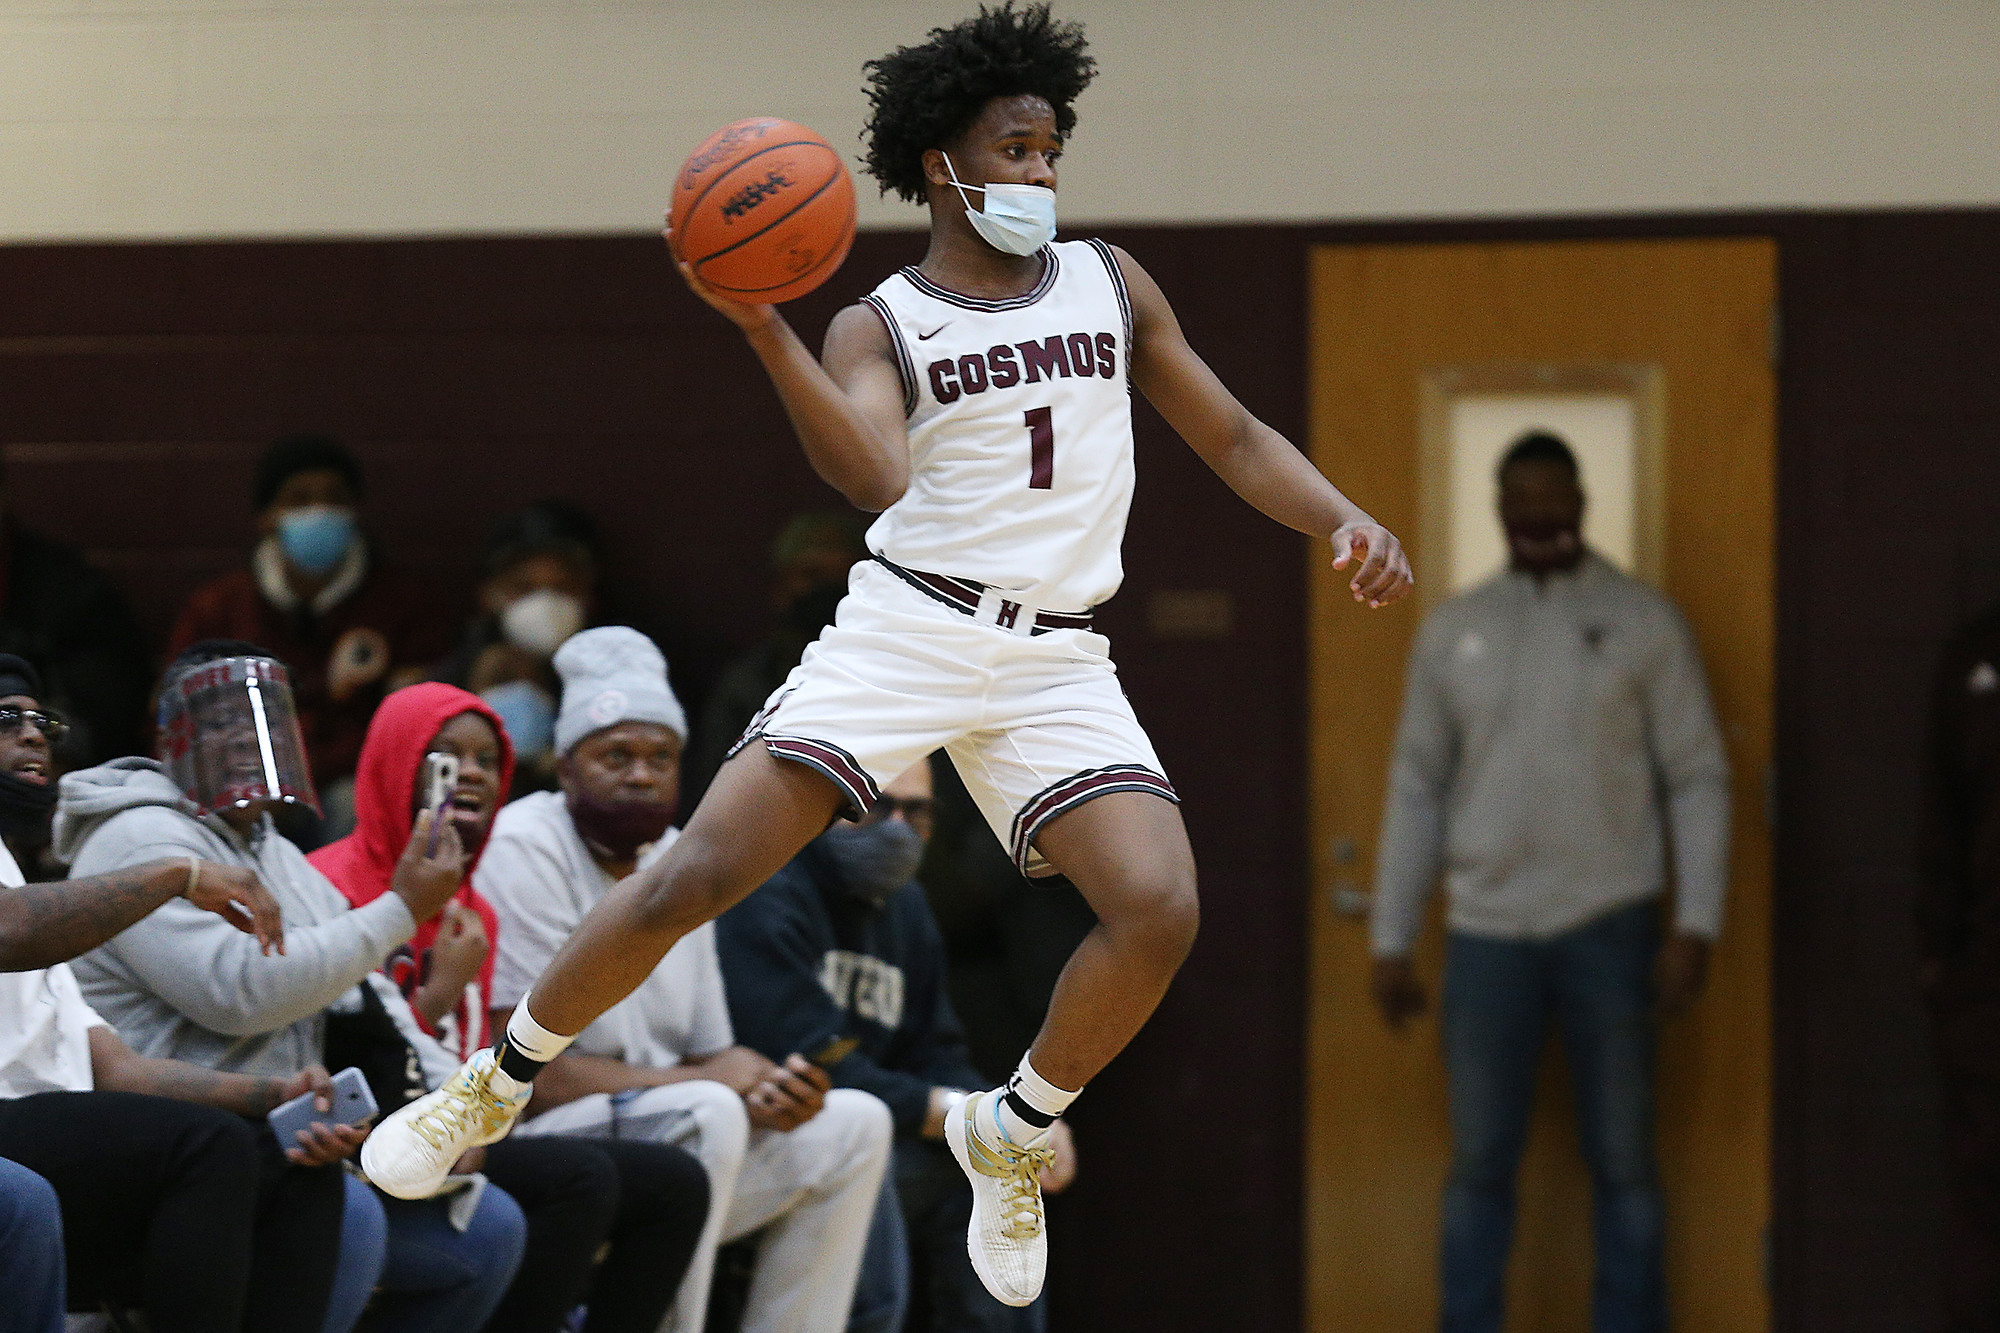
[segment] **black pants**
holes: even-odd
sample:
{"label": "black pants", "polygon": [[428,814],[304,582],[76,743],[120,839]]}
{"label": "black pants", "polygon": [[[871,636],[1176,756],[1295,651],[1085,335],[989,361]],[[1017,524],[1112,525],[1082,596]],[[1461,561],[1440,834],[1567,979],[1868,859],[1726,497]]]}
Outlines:
{"label": "black pants", "polygon": [[92,1308],[107,1299],[145,1309],[154,1333],[319,1333],[336,1261],[343,1196],[337,1168],[301,1169],[287,1163],[268,1129],[221,1110],[134,1093],[46,1093],[0,1102],[0,1153],[46,1178],[61,1201],[72,1308]]}
{"label": "black pants", "polygon": [[[527,1243],[517,1278],[486,1326],[495,1333],[556,1333],[568,1312],[588,1298],[586,1333],[654,1333],[675,1298],[707,1217],[709,1190],[706,1173],[695,1157],[681,1149],[652,1143],[558,1137],[516,1137],[489,1146],[483,1172],[517,1201],[528,1218]],[[608,1241],[610,1247],[601,1266],[595,1260]]]}

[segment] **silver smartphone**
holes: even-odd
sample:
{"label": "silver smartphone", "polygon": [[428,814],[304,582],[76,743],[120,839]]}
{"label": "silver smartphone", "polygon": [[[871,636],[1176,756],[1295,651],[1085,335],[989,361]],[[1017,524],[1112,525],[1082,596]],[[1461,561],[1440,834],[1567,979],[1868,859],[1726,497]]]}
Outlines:
{"label": "silver smartphone", "polygon": [[309,1091],[267,1112],[267,1119],[281,1147],[287,1150],[299,1147],[298,1133],[316,1124],[355,1125],[371,1120],[377,1113],[378,1107],[365,1078],[358,1068],[349,1067],[332,1076],[333,1104],[331,1111],[321,1112],[314,1105],[315,1095]]}

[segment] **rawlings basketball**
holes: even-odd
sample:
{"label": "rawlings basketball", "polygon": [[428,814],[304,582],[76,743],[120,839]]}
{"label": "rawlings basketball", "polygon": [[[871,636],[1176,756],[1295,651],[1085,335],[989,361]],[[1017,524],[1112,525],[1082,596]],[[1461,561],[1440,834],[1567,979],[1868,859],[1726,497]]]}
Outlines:
{"label": "rawlings basketball", "polygon": [[732,299],[752,304],[784,302],[807,294],[831,276],[848,254],[855,231],[855,196],[851,175],[832,145],[808,128],[776,118],[751,118],[724,127],[697,147],[676,177],[670,213],[675,251],[704,283]]}

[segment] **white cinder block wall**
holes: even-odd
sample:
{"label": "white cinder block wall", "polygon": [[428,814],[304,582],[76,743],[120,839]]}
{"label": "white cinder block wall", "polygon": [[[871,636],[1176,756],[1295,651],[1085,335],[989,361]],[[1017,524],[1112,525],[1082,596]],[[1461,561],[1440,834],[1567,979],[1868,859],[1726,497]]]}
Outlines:
{"label": "white cinder block wall", "polygon": [[[1103,74],[1086,98],[1063,186],[1067,218],[1101,221],[1405,218],[1715,208],[2000,203],[2000,6],[1989,0],[1581,0],[1533,5],[1484,0],[1065,0],[1060,10],[1088,23]],[[710,128],[748,113],[786,114],[851,147],[861,121],[860,62],[967,11],[975,0],[765,0],[760,5],[699,0],[0,0],[0,240],[631,231],[654,225],[676,162]],[[915,212],[865,193],[863,225],[913,224]]]}

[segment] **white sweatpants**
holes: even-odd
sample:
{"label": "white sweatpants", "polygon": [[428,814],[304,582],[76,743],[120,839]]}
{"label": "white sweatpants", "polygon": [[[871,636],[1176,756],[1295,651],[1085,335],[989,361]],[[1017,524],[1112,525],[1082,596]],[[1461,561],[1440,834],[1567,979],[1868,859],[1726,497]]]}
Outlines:
{"label": "white sweatpants", "polygon": [[891,1150],[893,1127],[887,1107],[871,1094],[851,1089],[833,1089],[819,1115],[791,1132],[750,1128],[743,1098],[721,1083],[694,1079],[646,1090],[615,1106],[610,1095],[593,1094],[531,1118],[515,1132],[525,1135],[557,1134],[647,1141],[681,1146],[701,1160],[710,1180],[711,1202],[708,1221],[662,1333],[702,1333],[716,1251],[721,1244],[763,1230],[741,1333],[841,1333],[847,1322],[866,1238]]}

